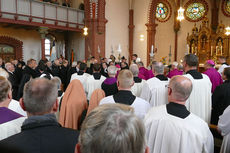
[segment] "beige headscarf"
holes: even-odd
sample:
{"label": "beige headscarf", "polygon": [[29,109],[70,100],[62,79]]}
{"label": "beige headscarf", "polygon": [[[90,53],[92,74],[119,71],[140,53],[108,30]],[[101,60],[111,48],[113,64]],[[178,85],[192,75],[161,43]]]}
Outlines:
{"label": "beige headscarf", "polygon": [[105,94],[103,90],[101,89],[96,89],[92,94],[89,104],[89,108],[88,109],[86,117],[94,108],[96,108],[99,104],[99,103],[101,100],[102,99],[105,97]]}
{"label": "beige headscarf", "polygon": [[67,88],[63,97],[60,112],[59,122],[63,127],[70,128],[78,130],[80,129],[80,125],[79,125],[83,111],[87,109],[88,106],[86,96],[84,91],[83,86],[79,80],[76,79],[72,81],[71,82]]}

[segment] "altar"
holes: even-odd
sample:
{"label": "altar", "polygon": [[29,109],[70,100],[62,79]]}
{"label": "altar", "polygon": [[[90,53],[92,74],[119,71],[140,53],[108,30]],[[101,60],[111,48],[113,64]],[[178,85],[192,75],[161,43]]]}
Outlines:
{"label": "altar", "polygon": [[225,32],[225,26],[221,22],[218,26],[215,33],[210,27],[208,18],[204,18],[200,27],[198,28],[195,24],[191,34],[188,33],[187,38],[187,47],[188,53],[196,54],[199,58],[199,62],[201,70],[205,63],[205,61],[211,59],[215,61],[215,63],[218,63],[218,57],[222,56],[226,57],[228,63],[230,63],[229,53],[230,51],[230,36],[226,35]]}

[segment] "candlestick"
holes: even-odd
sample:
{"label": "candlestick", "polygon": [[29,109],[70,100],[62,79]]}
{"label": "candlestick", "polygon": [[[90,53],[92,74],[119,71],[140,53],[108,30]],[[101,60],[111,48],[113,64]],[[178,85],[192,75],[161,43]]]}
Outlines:
{"label": "candlestick", "polygon": [[121,45],[119,43],[118,48],[118,50],[117,50],[120,55],[122,51],[121,49]]}
{"label": "candlestick", "polygon": [[98,52],[100,55],[101,50],[100,52],[100,48],[98,44]]}
{"label": "candlestick", "polygon": [[154,53],[154,45],[152,45],[151,48],[151,54]]}

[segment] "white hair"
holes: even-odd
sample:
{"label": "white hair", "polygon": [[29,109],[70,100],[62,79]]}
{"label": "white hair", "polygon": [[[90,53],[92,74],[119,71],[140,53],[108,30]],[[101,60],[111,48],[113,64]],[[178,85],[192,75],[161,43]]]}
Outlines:
{"label": "white hair", "polygon": [[0,76],[4,77],[4,78],[8,79],[9,75],[3,68],[0,68]]}
{"label": "white hair", "polygon": [[117,73],[117,67],[112,65],[113,66],[109,66],[108,69],[108,75],[116,75]]}

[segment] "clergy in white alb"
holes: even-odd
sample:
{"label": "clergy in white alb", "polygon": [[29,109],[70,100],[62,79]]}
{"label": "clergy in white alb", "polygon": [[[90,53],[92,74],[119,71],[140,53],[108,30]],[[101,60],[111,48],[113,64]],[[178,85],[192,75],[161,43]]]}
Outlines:
{"label": "clergy in white alb", "polygon": [[226,57],[222,56],[221,55],[218,59],[218,60],[221,65],[218,70],[218,71],[221,75],[222,77],[222,74],[225,68],[229,66],[228,65],[226,62]]}
{"label": "clergy in white alb", "polygon": [[102,74],[101,76],[100,71],[101,69],[100,64],[97,63],[93,65],[93,74],[87,78],[86,87],[85,91],[86,91],[87,96],[87,100],[90,100],[91,96],[91,95],[95,89],[101,89],[101,85],[104,81],[106,79]]}
{"label": "clergy in white alb", "polygon": [[208,123],[210,123],[212,103],[211,102],[211,93],[212,85],[210,80],[208,76],[197,71],[198,62],[198,58],[196,55],[192,54],[189,54],[184,57],[183,66],[184,66],[184,70],[186,73],[184,76],[188,78],[192,81],[193,87],[192,93],[186,103],[186,106],[188,110],[201,118]]}
{"label": "clergy in white alb", "polygon": [[90,74],[85,73],[87,66],[85,63],[80,63],[79,70],[77,73],[72,74],[70,82],[75,79],[77,79],[82,83],[84,90],[86,89],[86,85],[87,79],[89,75]]}
{"label": "clergy in white alb", "polygon": [[147,80],[146,84],[145,84],[140,97],[144,99],[149,102],[152,107],[154,106],[158,106],[163,105],[168,103],[167,94],[167,86],[169,82],[170,79],[164,76],[164,65],[160,62],[154,62],[152,66],[152,70],[154,74],[155,77],[151,78],[152,79]]}
{"label": "clergy in white alb", "polygon": [[128,70],[123,70],[119,72],[117,84],[118,84],[118,93],[114,95],[103,98],[100,102],[99,105],[110,103],[119,103],[129,105],[134,108],[134,111],[137,116],[141,119],[144,119],[145,114],[147,113],[150,108],[150,104],[146,101],[145,100],[135,96],[132,94],[131,89],[132,85],[134,84],[132,72]]}
{"label": "clergy in white alb", "polygon": [[8,108],[10,103],[12,99],[12,94],[10,82],[5,78],[0,76],[0,140],[4,139],[12,135],[19,133],[21,130],[21,126],[24,121],[27,118],[20,114]]}
{"label": "clergy in white alb", "polygon": [[170,81],[168,88],[168,98],[169,104],[151,108],[147,115],[146,114],[144,122],[145,124],[147,141],[147,145],[150,149],[150,153],[214,153],[214,148],[213,137],[206,122],[201,119],[197,116],[187,110],[185,106],[185,103],[190,94],[192,90],[192,82],[187,78],[183,76],[174,76]]}
{"label": "clergy in white alb", "polygon": [[140,96],[142,92],[142,90],[146,82],[146,81],[138,77],[139,71],[139,69],[137,65],[135,64],[131,64],[129,69],[131,69],[129,70],[133,73],[134,79],[134,84],[131,89],[131,91],[135,96],[140,97]]}
{"label": "clergy in white alb", "polygon": [[230,118],[230,106],[229,106],[225,109],[224,113],[219,117],[218,128],[219,132],[220,131],[222,136],[224,137],[223,140],[220,153],[230,153],[230,121],[229,116]]}

